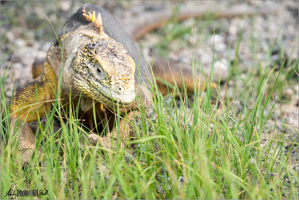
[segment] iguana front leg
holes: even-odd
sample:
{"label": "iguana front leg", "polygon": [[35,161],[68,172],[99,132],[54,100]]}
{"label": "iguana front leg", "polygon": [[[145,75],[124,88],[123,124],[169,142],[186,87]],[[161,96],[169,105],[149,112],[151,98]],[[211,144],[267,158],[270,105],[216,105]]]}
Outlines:
{"label": "iguana front leg", "polygon": [[32,68],[31,70],[33,79],[34,79],[38,78],[41,74],[43,69],[43,66],[45,62],[45,59],[38,59],[32,64]]}
{"label": "iguana front leg", "polygon": [[102,146],[106,148],[112,149],[116,149],[117,141],[118,137],[119,138],[121,147],[124,147],[127,140],[131,138],[136,137],[136,129],[133,123],[137,118],[138,120],[139,112],[137,111],[131,111],[125,117],[120,120],[119,128],[118,132],[116,127],[104,137],[100,137],[99,135],[95,134],[89,134],[89,138],[92,144],[95,145],[99,143]]}
{"label": "iguana front leg", "polygon": [[46,111],[50,108],[52,104],[51,101],[56,97],[55,93],[57,89],[57,79],[55,73],[49,63],[46,61],[44,64],[42,74],[38,80],[32,82],[27,86],[22,89],[16,93],[12,101],[10,111],[10,139],[12,143],[16,143],[18,140],[18,150],[22,152],[22,161],[27,162],[29,161],[35,148],[35,137],[31,129],[28,124],[28,122],[34,121],[44,116]]}

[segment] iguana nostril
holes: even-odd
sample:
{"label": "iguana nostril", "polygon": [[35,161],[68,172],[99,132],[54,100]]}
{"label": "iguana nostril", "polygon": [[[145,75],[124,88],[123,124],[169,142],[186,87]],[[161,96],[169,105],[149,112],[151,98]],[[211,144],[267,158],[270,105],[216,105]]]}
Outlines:
{"label": "iguana nostril", "polygon": [[119,92],[123,91],[123,88],[119,85],[116,86],[116,91],[120,91]]}

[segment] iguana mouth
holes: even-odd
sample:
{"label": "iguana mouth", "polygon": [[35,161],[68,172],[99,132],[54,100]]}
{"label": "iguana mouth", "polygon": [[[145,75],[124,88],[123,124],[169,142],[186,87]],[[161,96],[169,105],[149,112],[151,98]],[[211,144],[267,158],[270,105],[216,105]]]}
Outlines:
{"label": "iguana mouth", "polygon": [[123,94],[120,94],[107,87],[106,86],[99,83],[95,84],[96,80],[92,78],[86,79],[79,73],[75,73],[73,77],[73,82],[75,87],[84,94],[97,101],[111,108],[116,107],[117,103],[118,104],[120,108],[124,108],[130,106],[135,99],[135,94],[134,85],[128,90]]}

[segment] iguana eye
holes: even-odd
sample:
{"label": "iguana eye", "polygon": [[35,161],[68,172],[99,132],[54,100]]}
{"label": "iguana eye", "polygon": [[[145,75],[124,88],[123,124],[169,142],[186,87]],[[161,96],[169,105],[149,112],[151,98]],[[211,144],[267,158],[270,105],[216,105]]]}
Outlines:
{"label": "iguana eye", "polygon": [[98,78],[104,80],[102,79],[107,79],[108,77],[106,73],[105,73],[101,67],[101,65],[99,66],[98,64],[95,70]]}
{"label": "iguana eye", "polygon": [[103,73],[101,69],[101,68],[98,67],[97,69],[97,73],[100,75],[104,74]]}

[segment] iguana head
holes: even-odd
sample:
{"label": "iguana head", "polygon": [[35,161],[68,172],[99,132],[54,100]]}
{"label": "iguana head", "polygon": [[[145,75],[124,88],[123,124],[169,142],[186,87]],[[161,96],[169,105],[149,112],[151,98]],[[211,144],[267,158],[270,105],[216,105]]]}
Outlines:
{"label": "iguana head", "polygon": [[90,27],[97,29],[97,35],[92,34],[84,45],[81,46],[71,66],[75,73],[73,75],[73,83],[77,90],[81,91],[93,99],[107,106],[112,108],[118,103],[120,107],[128,107],[135,100],[134,81],[135,63],[122,44],[117,42],[104,33],[100,14],[95,19],[94,14],[89,18],[94,22]]}

